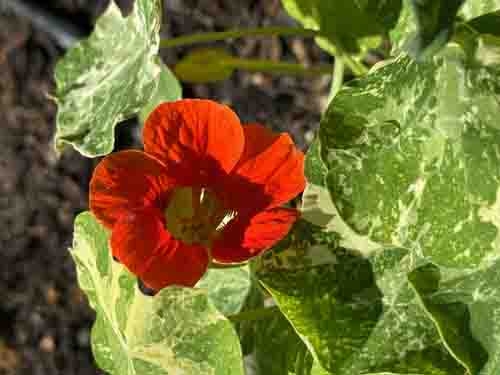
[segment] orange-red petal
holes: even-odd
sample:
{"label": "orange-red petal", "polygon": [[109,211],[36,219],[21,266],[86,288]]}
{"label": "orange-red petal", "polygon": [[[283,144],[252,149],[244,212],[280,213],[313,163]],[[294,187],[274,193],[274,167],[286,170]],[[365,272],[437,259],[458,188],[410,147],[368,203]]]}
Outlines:
{"label": "orange-red petal", "polygon": [[259,254],[268,249],[285,237],[299,216],[298,211],[294,209],[280,208],[269,209],[251,217],[238,216],[225,227],[220,236],[214,243],[212,249],[212,255],[215,260],[222,263],[227,263],[242,262]]}
{"label": "orange-red petal", "polygon": [[138,211],[131,211],[120,218],[116,223],[113,229],[110,243],[113,255],[134,274],[143,281],[146,286],[155,290],[159,290],[170,285],[193,287],[206,271],[209,261],[208,253],[202,246],[185,244],[173,238],[165,228],[161,211],[155,208],[149,208]]}
{"label": "orange-red petal", "polygon": [[129,211],[135,209],[139,209],[155,204],[160,205],[173,185],[172,181],[166,174],[167,170],[161,163],[141,151],[127,150],[109,155],[102,160],[95,169],[90,184],[90,208],[92,212],[101,223],[111,229],[118,218]]}
{"label": "orange-red petal", "polygon": [[253,207],[258,210],[280,206],[293,198],[303,191],[305,186],[304,165],[304,155],[296,146],[288,134],[284,133],[275,133],[260,124],[250,124],[243,127],[245,136],[245,147],[240,160],[232,172],[232,183],[227,188],[233,201],[231,205],[243,210],[248,207],[250,201]]}
{"label": "orange-red petal", "polygon": [[236,114],[228,107],[209,100],[186,99],[177,101],[160,104],[149,116],[144,127],[143,135],[145,151],[149,154],[154,156],[174,170],[177,176],[182,177],[184,185],[210,185],[222,175],[229,173],[237,163],[242,153],[244,145],[244,139],[242,127]]}

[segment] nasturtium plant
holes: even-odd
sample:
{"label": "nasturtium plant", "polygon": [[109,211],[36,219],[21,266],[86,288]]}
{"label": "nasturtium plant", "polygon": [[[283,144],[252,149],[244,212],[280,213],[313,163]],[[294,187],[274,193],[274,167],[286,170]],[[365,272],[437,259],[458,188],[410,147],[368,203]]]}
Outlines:
{"label": "nasturtium plant", "polygon": [[[495,375],[500,373],[500,180],[500,1],[492,0],[419,1],[415,0],[357,1],[282,0],[283,6],[303,27],[270,27],[184,36],[159,42],[160,1],[137,0],[131,15],[123,16],[113,1],[99,20],[92,35],[69,51],[56,68],[58,114],[55,146],[71,145],[87,157],[110,154],[114,141],[113,128],[123,119],[137,115],[143,126],[143,150],[122,151],[106,156],[95,170],[90,189],[90,211],[76,217],[73,254],[79,281],[98,317],[92,331],[92,347],[98,366],[112,374],[243,374],[246,366],[255,375]],[[247,36],[288,35],[316,36],[319,45],[335,56],[330,101],[305,158],[287,134],[276,134],[261,124],[242,125],[229,107],[207,100],[183,99],[179,80],[211,82],[228,78],[234,68],[253,70],[258,66],[272,73],[314,72],[314,67],[241,58],[210,48],[194,50],[171,71],[158,57],[158,48]],[[392,55],[372,66],[363,63],[366,51],[385,39],[391,44]],[[344,63],[356,77],[344,84]],[[304,189],[300,200],[289,202]]]}

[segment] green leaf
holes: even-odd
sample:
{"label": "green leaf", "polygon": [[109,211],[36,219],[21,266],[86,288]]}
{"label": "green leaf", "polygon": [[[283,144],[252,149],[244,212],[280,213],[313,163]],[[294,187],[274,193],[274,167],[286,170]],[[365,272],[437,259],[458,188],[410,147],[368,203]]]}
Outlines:
{"label": "green leaf", "polygon": [[284,375],[288,374],[303,375],[310,374],[313,361],[312,357],[307,348],[283,314],[276,314],[272,318],[255,322],[255,349],[254,354],[258,375]]}
{"label": "green leaf", "polygon": [[411,54],[418,59],[425,59],[437,53],[450,39],[453,33],[455,18],[464,0],[411,0],[411,2],[417,25],[417,31],[416,35],[410,43],[408,48]]}
{"label": "green leaf", "polygon": [[241,352],[239,342],[231,323],[224,318],[211,303],[203,290],[173,287],[165,288],[154,297],[146,297],[138,290],[136,278],[121,265],[113,261],[107,246],[108,242],[108,232],[101,227],[90,213],[86,212],[79,215],[75,222],[74,247],[71,253],[77,266],[78,280],[97,316],[92,332],[92,348],[97,364],[105,371],[115,375],[174,374],[198,375],[203,374],[243,374]]}
{"label": "green leaf", "polygon": [[463,23],[458,26],[453,40],[462,46],[467,53],[471,63],[478,63],[487,66],[500,66],[500,10],[492,13],[488,13]]}
{"label": "green leaf", "polygon": [[483,34],[487,34],[493,36],[500,37],[500,10],[496,11],[497,12],[488,13],[473,19],[467,22],[467,25],[473,29],[476,33]]}
{"label": "green leaf", "polygon": [[369,254],[373,251],[383,249],[381,245],[374,242],[367,236],[358,234],[349,227],[341,218],[334,204],[329,191],[326,185],[326,179],[328,172],[326,165],[321,158],[321,145],[318,137],[310,147],[307,153],[305,163],[305,174],[308,182],[302,197],[301,217],[305,220],[323,229],[328,232],[334,232],[339,236],[338,241],[339,245],[348,248],[358,249],[358,251]]}
{"label": "green leaf", "polygon": [[144,105],[139,114],[140,122],[144,124],[148,116],[160,103],[178,100],[182,98],[182,88],[177,79],[166,65],[160,62],[161,67],[161,71],[158,82],[158,85],[151,99]]}
{"label": "green leaf", "polygon": [[229,63],[233,57],[222,49],[208,48],[193,50],[177,64],[174,69],[175,73],[180,80],[193,83],[204,83],[224,80],[230,77],[234,70],[234,67]]}
{"label": "green leaf", "polygon": [[[500,193],[499,185],[500,131],[496,117],[500,111],[498,71],[476,65],[468,66],[463,53],[458,47],[451,47],[431,62],[417,64],[408,58],[402,57],[354,83],[352,87],[341,91],[336,97],[321,123],[320,135],[322,158],[328,168],[327,182],[330,195],[343,223],[353,232],[382,247],[405,247],[441,267],[474,268],[500,251],[498,208]],[[369,248],[353,246],[361,252],[371,252]]]}
{"label": "green leaf", "polygon": [[461,13],[466,20],[469,20],[483,15],[484,14],[500,10],[500,0],[466,0],[461,10]]}
{"label": "green leaf", "polygon": [[414,17],[413,9],[410,2],[412,0],[402,0],[402,7],[399,19],[397,23],[393,29],[389,33],[390,39],[392,46],[392,55],[397,55],[405,50],[407,40],[410,36],[415,35],[416,31],[416,23]]}
{"label": "green leaf", "polygon": [[[500,309],[496,293],[498,265],[499,237],[498,203],[500,194],[499,178],[500,136],[495,114],[499,113],[500,74],[497,66],[482,66],[476,61],[470,61],[466,53],[456,45],[449,47],[430,61],[418,64],[403,56],[348,86],[336,96],[321,124],[319,145],[308,158],[323,178],[315,177],[306,189],[303,208],[306,214],[320,211],[330,215],[330,219],[318,220],[319,215],[303,215],[340,235],[339,243],[357,250],[370,260],[376,281],[385,301],[395,301],[397,314],[412,322],[411,331],[429,338],[423,350],[412,350],[403,363],[392,363],[392,371],[406,373],[418,364],[422,373],[456,373],[457,362],[472,374],[491,375],[498,373],[499,340],[494,336],[500,332],[494,317]],[[380,261],[399,248],[407,253],[392,266]],[[410,312],[397,311],[410,302],[419,317],[408,318]],[[385,306],[383,316],[369,338],[378,337],[375,333],[390,310]],[[385,338],[379,342],[399,340],[397,333],[394,338]],[[378,370],[387,369],[387,364],[373,367]],[[376,349],[390,354],[390,347]],[[435,370],[421,370],[424,364]],[[450,362],[450,355],[456,362]]]}
{"label": "green leaf", "polygon": [[441,273],[438,267],[431,264],[427,264],[412,271],[408,277],[412,285],[420,297],[420,299],[430,317],[435,323],[442,339],[447,348],[450,352],[467,370],[471,374],[477,374],[485,364],[488,354],[472,335],[470,331],[470,314],[467,305],[463,303],[455,301],[451,302],[439,297],[439,286],[441,279]]}
{"label": "green leaf", "polygon": [[[252,359],[251,366],[255,375],[284,375],[288,374],[303,375],[328,375],[325,371],[313,361],[311,354],[293,327],[283,314],[278,311],[265,319],[243,321],[237,324],[243,347],[246,347],[245,354],[251,354]],[[264,294],[257,284],[253,286],[251,294],[245,304],[245,310],[260,309],[265,307]]]}
{"label": "green leaf", "polygon": [[332,0],[327,1],[321,0],[282,0],[283,5],[288,13],[305,27],[320,31],[323,36],[317,39],[318,44],[332,55],[343,51],[352,54],[360,53],[360,44],[367,43],[373,47],[373,42],[369,40],[384,34],[396,24],[401,7],[401,0],[360,0],[354,1]]}
{"label": "green leaf", "polygon": [[[403,0],[403,5],[400,17],[398,23],[390,33],[391,40],[393,45],[393,54],[397,54],[405,50],[410,50],[412,55],[424,60],[435,53],[446,44],[452,35],[457,12],[460,9],[459,16],[466,20],[470,20],[500,9],[500,0],[455,0],[451,1],[443,0],[439,1],[427,0],[423,1],[415,0]],[[460,24],[455,32],[460,34]],[[496,27],[493,23],[491,27]]]}
{"label": "green leaf", "polygon": [[240,267],[213,269],[209,269],[205,275],[198,283],[195,287],[204,289],[207,291],[209,299],[216,308],[226,316],[236,314],[241,310],[250,291],[251,287],[250,271],[248,266],[242,266]]}
{"label": "green leaf", "polygon": [[[421,303],[422,298],[408,281],[408,275],[419,262],[408,250],[396,248],[381,250],[365,258],[355,251],[337,247],[337,237],[305,222],[299,222],[287,240],[283,241],[277,249],[261,258],[258,269],[258,276],[265,287],[272,294],[280,308],[323,369],[336,375],[397,373],[401,374],[464,375],[464,369],[447,350],[436,324]],[[313,370],[320,371],[320,367],[313,364]]]}
{"label": "green leaf", "polygon": [[155,91],[160,70],[157,60],[157,54],[159,46],[159,30],[161,22],[160,0],[137,0],[133,10],[129,16],[124,18],[113,0],[107,9],[97,22],[93,33],[89,38],[80,42],[66,54],[64,58],[58,63],[55,70],[56,90],[56,100],[58,105],[57,128],[55,139],[57,149],[61,152],[68,143],[85,156],[92,157],[111,153],[114,143],[114,128],[117,123],[134,115],[146,104]]}
{"label": "green leaf", "polygon": [[[255,349],[255,343],[257,334],[255,320],[243,320],[235,323],[235,327],[239,335],[243,354],[245,356],[250,355]],[[240,312],[265,308],[265,296],[261,287],[256,279],[252,276],[251,281],[251,287],[248,295]]]}
{"label": "green leaf", "polygon": [[[433,304],[467,304],[470,314],[468,324],[473,335],[487,351],[489,355],[488,361],[480,373],[482,375],[497,375],[500,371],[500,326],[498,317],[500,316],[500,288],[500,264],[498,257],[479,269],[452,273],[443,273],[439,291],[429,296],[429,302]],[[446,314],[443,318],[455,320],[455,316]]]}

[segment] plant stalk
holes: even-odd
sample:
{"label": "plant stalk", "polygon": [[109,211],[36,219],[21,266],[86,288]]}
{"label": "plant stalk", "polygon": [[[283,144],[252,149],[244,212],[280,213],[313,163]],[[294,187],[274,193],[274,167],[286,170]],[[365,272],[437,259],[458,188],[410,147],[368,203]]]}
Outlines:
{"label": "plant stalk", "polygon": [[333,99],[340,90],[342,86],[344,77],[345,64],[343,59],[341,58],[336,58],[335,60],[331,87],[328,99],[328,105],[330,104]]}
{"label": "plant stalk", "polygon": [[277,62],[268,60],[254,59],[243,59],[234,57],[224,61],[224,64],[235,69],[241,69],[253,72],[275,73],[299,76],[307,76],[330,75],[332,71],[332,65],[323,65],[312,67],[306,67],[302,64],[287,62]]}
{"label": "plant stalk", "polygon": [[318,31],[296,27],[274,26],[270,26],[266,27],[241,29],[236,29],[219,32],[198,33],[179,37],[170,39],[162,39],[160,43],[160,48],[169,48],[192,44],[210,42],[237,38],[257,36],[274,36],[278,35],[283,36],[301,36],[306,37],[318,35]]}

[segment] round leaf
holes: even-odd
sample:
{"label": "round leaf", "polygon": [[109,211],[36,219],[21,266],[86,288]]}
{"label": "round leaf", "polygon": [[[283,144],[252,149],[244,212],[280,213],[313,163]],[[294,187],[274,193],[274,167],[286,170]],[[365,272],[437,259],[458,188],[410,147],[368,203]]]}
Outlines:
{"label": "round leaf", "polygon": [[137,113],[150,98],[156,87],[160,69],[156,59],[159,46],[159,30],[161,22],[160,0],[137,0],[131,14],[124,18],[116,4],[112,0],[107,9],[97,22],[93,33],[89,38],[80,42],[66,54],[56,67],[55,78],[57,86],[56,99],[58,105],[57,128],[55,138],[56,147],[60,152],[68,143],[85,156],[92,157],[108,154],[112,151],[114,143],[114,129],[117,123]]}
{"label": "round leaf", "polygon": [[142,375],[146,373],[153,375],[178,374],[192,375],[233,374],[243,374],[242,357],[239,341],[231,323],[210,303],[205,290],[173,287],[166,288],[153,297],[144,296],[137,286],[137,279],[120,264],[113,261],[108,246],[108,233],[89,212],[79,214],[75,222],[74,244],[71,254],[76,264],[79,283],[89,300],[90,305],[96,310],[96,321],[92,331],[92,347],[97,364],[108,373],[116,375]]}

